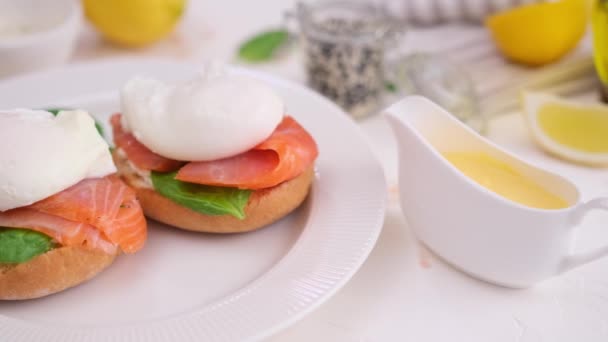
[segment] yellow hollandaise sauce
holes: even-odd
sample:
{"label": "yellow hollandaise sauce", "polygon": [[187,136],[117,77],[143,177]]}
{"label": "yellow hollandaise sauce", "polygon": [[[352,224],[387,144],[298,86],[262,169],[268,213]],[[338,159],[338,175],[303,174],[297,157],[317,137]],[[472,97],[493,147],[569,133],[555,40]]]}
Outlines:
{"label": "yellow hollandaise sauce", "polygon": [[503,197],[526,206],[543,209],[559,209],[569,207],[568,203],[563,199],[550,192],[529,178],[521,174],[510,165],[485,153],[475,152],[444,152],[443,155],[448,161],[465,175],[489,190]]}

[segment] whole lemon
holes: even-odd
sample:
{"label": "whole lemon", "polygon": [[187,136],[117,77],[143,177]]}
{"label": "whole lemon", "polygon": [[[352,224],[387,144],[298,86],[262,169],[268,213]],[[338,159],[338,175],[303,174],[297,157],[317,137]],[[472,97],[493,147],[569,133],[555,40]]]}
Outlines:
{"label": "whole lemon", "polygon": [[494,40],[500,51],[507,57],[513,61],[528,65],[535,66],[547,64],[557,60],[575,48],[585,33],[587,25],[589,0],[560,0],[549,2],[542,2],[523,5],[491,16],[486,19],[485,24],[489,29]]}
{"label": "whole lemon", "polygon": [[102,35],[110,41],[124,46],[137,47],[152,43],[166,36],[175,26],[185,9],[185,0],[83,0],[83,5],[86,16]]}

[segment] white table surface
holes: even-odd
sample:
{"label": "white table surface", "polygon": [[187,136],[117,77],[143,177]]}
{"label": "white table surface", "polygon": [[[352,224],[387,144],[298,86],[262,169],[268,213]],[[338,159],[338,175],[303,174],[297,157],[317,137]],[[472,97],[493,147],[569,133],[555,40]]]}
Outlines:
{"label": "white table surface", "polygon": [[[608,341],[608,269],[608,259],[597,262],[527,290],[512,290],[496,287],[473,279],[449,267],[418,243],[412,235],[399,208],[396,190],[396,151],[390,131],[379,115],[360,122],[386,172],[391,196],[382,235],[366,263],[350,282],[323,306],[293,326],[273,337],[271,341],[507,341]],[[211,59],[233,61],[236,48],[243,38],[265,28],[281,25],[283,11],[294,7],[295,0],[219,1],[190,0],[186,16],[175,33],[166,40],[152,47],[135,51],[116,48],[102,41],[90,27],[85,25],[73,58],[73,62],[101,59],[118,56],[157,56],[200,62]],[[489,136],[494,140],[540,165],[561,173],[575,181],[581,188],[584,196],[608,194],[608,171],[592,170],[566,164],[547,156],[538,150],[527,135],[523,122],[519,116],[511,115],[491,121]],[[276,62],[252,67],[301,82],[305,79],[298,53],[292,52]],[[601,225],[608,222],[605,216],[596,215],[584,222],[592,227],[584,231],[579,242],[582,248],[608,241],[608,234],[603,232]],[[458,34],[449,39],[441,34],[430,40],[424,34],[411,33],[409,47],[416,48],[416,41],[441,46],[461,42]],[[463,49],[463,56],[493,54],[493,48],[489,45],[481,49]],[[486,63],[502,72],[518,71],[496,63],[495,58]],[[485,38],[485,31],[478,29],[471,36]]]}

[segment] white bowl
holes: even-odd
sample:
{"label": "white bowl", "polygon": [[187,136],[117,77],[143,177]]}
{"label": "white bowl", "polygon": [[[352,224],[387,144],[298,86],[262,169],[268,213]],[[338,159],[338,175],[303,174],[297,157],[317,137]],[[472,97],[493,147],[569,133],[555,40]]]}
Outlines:
{"label": "white bowl", "polygon": [[0,77],[3,77],[32,70],[41,69],[64,63],[71,55],[76,37],[80,29],[81,17],[81,10],[77,1],[73,0],[0,0]]}

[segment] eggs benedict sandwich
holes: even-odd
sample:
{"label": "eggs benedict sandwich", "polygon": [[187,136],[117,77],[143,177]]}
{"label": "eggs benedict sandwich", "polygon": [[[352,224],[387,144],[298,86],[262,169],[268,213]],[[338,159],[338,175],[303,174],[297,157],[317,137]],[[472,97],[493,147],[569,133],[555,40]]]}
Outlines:
{"label": "eggs benedict sandwich", "polygon": [[41,297],[67,289],[90,279],[110,265],[119,253],[135,253],[143,247],[146,239],[146,221],[135,193],[115,174],[116,170],[107,144],[97,131],[94,120],[82,110],[59,111],[56,116],[49,111],[18,109],[0,112],[0,134],[4,142],[0,147],[0,300],[17,300]]}
{"label": "eggs benedict sandwich", "polygon": [[311,135],[293,118],[287,115],[282,100],[270,87],[253,78],[229,72],[216,66],[207,68],[197,77],[179,84],[168,84],[155,79],[136,77],[126,82],[121,92],[122,113],[114,115],[111,120],[115,144],[114,157],[119,173],[136,191],[146,215],[156,220],[182,229],[201,232],[228,233],[251,231],[269,224],[283,217],[299,206],[307,196],[314,177],[313,165],[318,153],[317,146]]}

